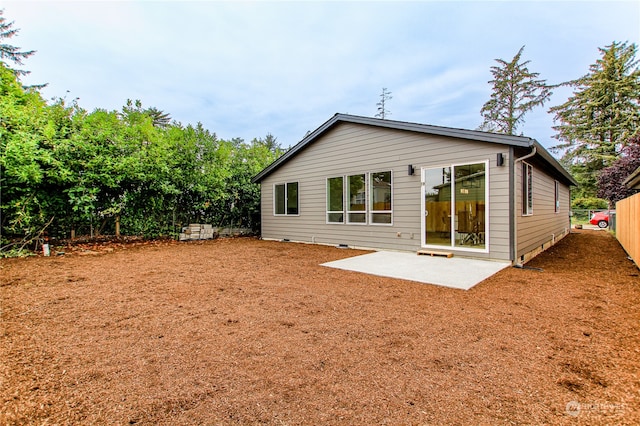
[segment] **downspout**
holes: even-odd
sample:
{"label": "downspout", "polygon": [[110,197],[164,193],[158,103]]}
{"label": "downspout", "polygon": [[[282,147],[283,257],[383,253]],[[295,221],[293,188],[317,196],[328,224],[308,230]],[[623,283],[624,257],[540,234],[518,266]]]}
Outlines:
{"label": "downspout", "polygon": [[519,262],[517,251],[517,222],[516,211],[515,211],[517,203],[516,197],[515,178],[517,170],[516,165],[520,162],[524,160],[532,157],[536,155],[537,151],[537,147],[534,144],[532,151],[528,154],[514,160],[513,165],[513,175],[512,196],[511,205],[512,203],[512,243],[513,241],[512,250],[512,255],[514,266],[519,267],[523,266]]}
{"label": "downspout", "polygon": [[509,214],[508,218],[509,224],[509,250],[510,260],[514,263],[516,259],[515,238],[516,228],[515,224],[516,220],[515,211],[515,164],[514,160],[515,154],[515,150],[513,146],[509,146],[509,172],[508,176],[509,182]]}
{"label": "downspout", "polygon": [[[571,232],[572,222],[572,202],[571,204],[572,196],[572,191],[571,186],[570,184],[568,188],[569,190],[569,210],[568,227],[569,231],[567,232],[570,233]],[[566,231],[565,234],[567,233]]]}
{"label": "downspout", "polygon": [[515,163],[517,163],[521,161],[529,158],[534,156],[537,152],[537,147],[534,145],[531,153],[528,154],[522,157],[518,158],[515,159]]}

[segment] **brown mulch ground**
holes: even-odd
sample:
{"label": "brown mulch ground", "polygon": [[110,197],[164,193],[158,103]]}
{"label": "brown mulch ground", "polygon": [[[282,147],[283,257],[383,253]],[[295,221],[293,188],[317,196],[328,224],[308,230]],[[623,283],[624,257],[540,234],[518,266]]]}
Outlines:
{"label": "brown mulch ground", "polygon": [[574,233],[527,265],[544,271],[508,268],[467,292],[321,267],[320,263],[360,254],[353,250],[243,238],[200,242],[102,246],[68,251],[64,256],[0,260],[1,329],[0,334],[0,424],[155,424],[174,425],[231,424],[640,424],[640,272],[607,232],[583,231]]}

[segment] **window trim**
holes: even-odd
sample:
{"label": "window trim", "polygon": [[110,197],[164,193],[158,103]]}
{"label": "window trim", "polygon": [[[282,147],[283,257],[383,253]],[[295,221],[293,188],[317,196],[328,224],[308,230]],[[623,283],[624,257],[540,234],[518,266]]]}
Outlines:
{"label": "window trim", "polygon": [[[299,181],[289,181],[285,182],[273,183],[273,216],[300,216],[300,204]],[[297,213],[288,213],[289,189],[289,185],[294,184],[296,185],[296,205]],[[277,213],[277,204],[276,189],[279,185],[284,187],[284,213]]]}
{"label": "window trim", "polygon": [[[325,206],[326,210],[326,214],[325,218],[326,224],[333,225],[339,225],[345,223],[345,185],[345,176],[344,175],[340,176],[327,177],[325,180],[326,188],[326,204]],[[329,204],[329,191],[330,187],[329,182],[330,179],[342,179],[342,211],[337,211],[329,210],[330,205]],[[329,214],[337,214],[342,214],[342,221],[329,221]]]}
{"label": "window trim", "polygon": [[[390,176],[390,199],[391,209],[385,210],[374,210],[374,197],[370,192],[369,198],[369,210],[368,214],[369,224],[373,226],[393,226],[394,215],[393,214],[393,200],[394,196],[393,183],[393,169],[381,170],[383,171],[370,172],[368,173],[369,181],[369,186],[368,184],[369,191],[373,193],[373,180],[371,177],[372,174],[389,172]],[[373,218],[375,214],[389,214],[391,219],[389,223],[379,223],[374,221]]]}
{"label": "window trim", "polygon": [[554,213],[560,213],[560,191],[559,182],[558,180],[554,180]]}
{"label": "window trim", "polygon": [[533,205],[533,166],[529,163],[522,161],[522,195],[521,199],[522,205],[522,216],[532,216],[534,212]]}

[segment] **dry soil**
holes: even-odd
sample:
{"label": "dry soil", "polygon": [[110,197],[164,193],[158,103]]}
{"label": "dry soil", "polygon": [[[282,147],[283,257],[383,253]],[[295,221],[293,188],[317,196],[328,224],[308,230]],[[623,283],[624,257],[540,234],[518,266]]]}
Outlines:
{"label": "dry soil", "polygon": [[463,291],[327,268],[319,264],[363,253],[355,250],[244,238],[184,243],[170,242],[82,245],[64,248],[65,256],[0,260],[1,327],[0,332],[0,424],[106,424],[111,425],[298,424],[477,424],[640,424],[640,272],[609,233],[585,230],[573,233],[526,265],[534,269],[508,268],[468,291]]}

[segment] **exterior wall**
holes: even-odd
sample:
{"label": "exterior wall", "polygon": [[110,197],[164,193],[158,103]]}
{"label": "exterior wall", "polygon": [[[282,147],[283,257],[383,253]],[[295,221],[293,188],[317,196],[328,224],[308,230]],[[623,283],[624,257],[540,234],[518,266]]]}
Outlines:
{"label": "exterior wall", "polygon": [[519,261],[526,262],[558,241],[569,233],[570,227],[570,190],[568,186],[559,181],[559,196],[560,206],[559,211],[555,212],[555,179],[538,163],[534,159],[523,160],[533,166],[533,214],[529,216],[522,215],[523,205],[522,162],[516,162],[515,167],[515,208],[517,257]]}
{"label": "exterior wall", "polygon": [[[351,247],[415,251],[421,248],[422,217],[421,168],[488,161],[489,192],[487,197],[488,221],[488,253],[448,250],[463,256],[510,260],[509,233],[509,170],[507,158],[503,167],[496,167],[496,154],[501,151],[508,158],[509,148],[503,145],[437,136],[349,123],[339,123],[268,176],[261,182],[262,238],[337,245],[345,244]],[[393,225],[326,224],[326,178],[361,173],[378,172],[392,170]],[[299,216],[273,216],[273,184],[298,181],[299,201]],[[407,170],[409,163],[415,167],[415,174],[409,177]]]}

